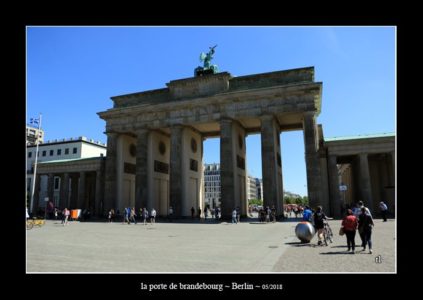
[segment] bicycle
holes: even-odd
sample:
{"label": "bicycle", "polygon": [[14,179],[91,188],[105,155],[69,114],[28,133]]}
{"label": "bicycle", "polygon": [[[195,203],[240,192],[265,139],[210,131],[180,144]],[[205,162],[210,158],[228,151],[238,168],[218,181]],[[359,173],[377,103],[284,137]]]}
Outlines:
{"label": "bicycle", "polygon": [[323,235],[323,239],[324,241],[326,246],[328,246],[328,240],[331,243],[333,243],[333,233],[331,228],[327,221],[324,221]]}
{"label": "bicycle", "polygon": [[29,230],[33,228],[34,226],[41,227],[44,225],[45,225],[45,220],[41,219],[37,219],[33,218],[35,219],[28,219],[26,222],[26,229]]}

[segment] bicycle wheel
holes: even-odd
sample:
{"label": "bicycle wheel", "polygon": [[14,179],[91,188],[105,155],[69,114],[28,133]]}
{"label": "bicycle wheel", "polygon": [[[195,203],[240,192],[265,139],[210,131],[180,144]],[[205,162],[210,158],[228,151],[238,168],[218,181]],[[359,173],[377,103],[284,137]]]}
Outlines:
{"label": "bicycle wheel", "polygon": [[34,222],[28,221],[26,223],[26,229],[28,230],[32,229],[34,224],[32,223]]}
{"label": "bicycle wheel", "polygon": [[330,227],[328,229],[328,235],[330,243],[333,243],[333,233]]}
{"label": "bicycle wheel", "polygon": [[323,237],[325,245],[328,246],[328,237],[327,230],[326,227],[323,231]]}

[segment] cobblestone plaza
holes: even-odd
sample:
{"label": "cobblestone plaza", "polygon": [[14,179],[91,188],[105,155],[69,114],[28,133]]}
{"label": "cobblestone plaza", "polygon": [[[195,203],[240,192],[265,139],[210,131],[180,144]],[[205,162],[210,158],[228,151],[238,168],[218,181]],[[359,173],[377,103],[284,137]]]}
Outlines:
{"label": "cobblestone plaza", "polygon": [[[128,225],[118,222],[109,224],[104,222],[71,222],[66,226],[61,225],[59,221],[47,221],[45,226],[27,231],[27,273],[46,272],[104,272],[147,273],[151,272],[178,273],[192,272],[207,273],[249,273],[266,273],[281,272],[285,273],[322,272],[396,272],[396,233],[395,220],[391,219],[386,222],[376,219],[372,238],[374,251],[372,255],[360,250],[360,239],[357,233],[355,240],[357,245],[355,254],[347,253],[346,237],[335,234],[334,242],[328,246],[317,246],[317,240],[315,236],[310,244],[301,244],[293,232],[297,222],[293,221],[270,223],[259,223],[254,219],[233,225],[225,222],[217,223],[208,220],[202,223],[189,222],[179,223],[165,223]],[[329,221],[334,233],[338,232],[341,220]]]}

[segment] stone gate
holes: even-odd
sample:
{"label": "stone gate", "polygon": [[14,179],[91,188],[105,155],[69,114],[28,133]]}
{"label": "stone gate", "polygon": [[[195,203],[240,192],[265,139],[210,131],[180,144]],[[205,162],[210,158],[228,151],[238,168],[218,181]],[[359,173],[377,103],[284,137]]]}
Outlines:
{"label": "stone gate", "polygon": [[189,216],[191,207],[203,209],[203,140],[210,137],[220,137],[221,191],[221,205],[222,217],[229,217],[234,207],[240,207],[242,215],[247,214],[247,204],[246,135],[256,133],[261,134],[263,192],[264,206],[275,206],[278,216],[283,214],[283,189],[280,132],[303,129],[304,137],[308,195],[311,206],[319,205],[322,196],[319,151],[319,134],[316,120],[321,108],[322,82],[314,82],[314,67],[289,70],[235,77],[226,72],[170,81],[165,88],[112,97],[113,108],[97,114],[106,121],[107,148],[104,209],[116,208],[121,209],[126,206],[155,208],[160,215],[166,215],[169,207],[173,207],[176,216]]}

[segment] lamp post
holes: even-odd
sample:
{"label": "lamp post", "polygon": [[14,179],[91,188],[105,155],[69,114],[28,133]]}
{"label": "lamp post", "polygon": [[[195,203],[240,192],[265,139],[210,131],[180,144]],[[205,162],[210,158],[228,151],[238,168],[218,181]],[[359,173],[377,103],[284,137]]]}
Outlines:
{"label": "lamp post", "polygon": [[36,141],[35,139],[36,147],[35,160],[34,165],[34,169],[32,185],[31,198],[30,204],[30,208],[31,214],[33,211],[34,194],[35,188],[36,177],[37,163],[38,158],[39,142],[38,142],[40,127],[41,129],[41,120],[42,116],[40,113],[38,119],[31,119],[31,123],[34,124],[38,123],[38,130],[36,134]]}

